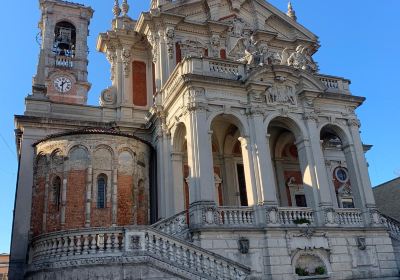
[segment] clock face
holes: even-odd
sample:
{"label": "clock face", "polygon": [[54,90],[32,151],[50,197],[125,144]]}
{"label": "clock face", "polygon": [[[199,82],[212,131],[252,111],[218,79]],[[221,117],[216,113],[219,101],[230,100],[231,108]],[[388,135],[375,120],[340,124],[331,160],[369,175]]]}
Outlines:
{"label": "clock face", "polygon": [[66,93],[70,91],[72,87],[72,83],[70,79],[67,77],[59,76],[61,77],[57,77],[54,81],[54,86],[57,91],[61,93]]}

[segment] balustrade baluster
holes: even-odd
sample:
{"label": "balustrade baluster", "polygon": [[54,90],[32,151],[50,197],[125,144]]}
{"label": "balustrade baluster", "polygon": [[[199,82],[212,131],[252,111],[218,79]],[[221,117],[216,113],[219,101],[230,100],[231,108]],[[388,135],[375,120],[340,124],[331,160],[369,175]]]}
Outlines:
{"label": "balustrade baluster", "polygon": [[112,248],[111,235],[110,233],[107,233],[106,238],[106,251],[107,253],[111,252]]}
{"label": "balustrade baluster", "polygon": [[96,234],[91,234],[90,247],[90,254],[95,254],[96,252],[97,247],[96,242]]}
{"label": "balustrade baluster", "polygon": [[68,251],[68,255],[74,255],[75,247],[75,235],[74,237],[73,235],[68,238],[70,239]]}

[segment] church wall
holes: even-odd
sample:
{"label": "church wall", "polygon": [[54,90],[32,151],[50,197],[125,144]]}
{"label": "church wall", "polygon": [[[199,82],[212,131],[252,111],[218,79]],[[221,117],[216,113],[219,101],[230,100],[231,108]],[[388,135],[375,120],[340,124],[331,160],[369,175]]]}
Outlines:
{"label": "church wall", "polygon": [[[309,265],[311,270],[315,268],[313,257],[317,257],[321,261],[320,265],[325,267],[331,279],[396,279],[398,272],[395,254],[399,254],[399,243],[392,246],[392,242],[385,230],[371,228],[367,232],[358,230],[344,231],[339,229],[313,230],[309,236],[305,234],[305,229],[296,229],[292,228],[286,230],[269,228],[265,231],[235,231],[216,229],[210,229],[194,233],[194,243],[204,248],[248,266],[252,268],[252,275],[257,276],[268,275],[274,280],[285,280],[298,279],[295,273],[295,268],[304,264]],[[247,239],[249,243],[248,253],[242,254],[239,249],[240,239]],[[365,243],[360,245],[359,237],[365,237]],[[311,256],[309,264],[307,256]]]}
{"label": "church wall", "polygon": [[71,170],[68,174],[67,180],[68,180],[67,188],[66,219],[65,229],[81,228],[85,226],[85,201],[86,179],[86,170]]}
{"label": "church wall", "polygon": [[[148,146],[138,140],[111,135],[89,135],[80,135],[64,136],[39,143],[36,147],[36,152],[41,155],[36,168],[32,210],[32,231],[34,236],[42,233],[87,227],[108,227],[114,225],[122,226],[136,224],[144,225],[149,223],[149,161],[150,151]],[[104,204],[99,206],[98,178],[105,178],[105,185]],[[48,165],[45,159],[56,153],[60,153],[58,164]],[[61,186],[57,194],[52,182],[58,176],[61,182]],[[43,217],[46,221],[43,227]]]}

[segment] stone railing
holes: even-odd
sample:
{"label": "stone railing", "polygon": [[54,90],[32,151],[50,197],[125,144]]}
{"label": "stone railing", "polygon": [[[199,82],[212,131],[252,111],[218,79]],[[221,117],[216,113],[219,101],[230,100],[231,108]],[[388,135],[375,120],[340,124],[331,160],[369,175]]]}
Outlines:
{"label": "stone railing", "polygon": [[62,56],[56,56],[55,59],[55,66],[57,67],[68,68],[72,68],[73,66],[73,62],[71,58],[72,57]]}
{"label": "stone railing", "polygon": [[299,223],[301,222],[299,221],[307,221],[310,223],[309,224],[313,225],[315,221],[314,217],[314,213],[312,209],[310,208],[305,208],[285,207],[280,207],[277,214],[278,216],[277,218],[278,222],[282,225],[295,225]]}
{"label": "stone railing", "polygon": [[165,219],[162,220],[152,225],[152,227],[164,233],[175,236],[181,236],[186,233],[188,229],[187,216],[187,211],[183,211],[169,218]]}
{"label": "stone railing", "polygon": [[399,238],[400,238],[400,222],[396,220],[385,215],[381,214],[381,221],[384,226],[388,229],[391,234]]}
{"label": "stone railing", "polygon": [[146,231],[144,236],[145,240],[144,244],[145,250],[151,254],[167,260],[172,263],[189,270],[195,270],[198,274],[205,275],[209,279],[245,279],[250,273],[250,269],[223,257],[207,251],[201,248],[188,243],[181,242],[178,239],[172,238],[164,234],[153,231]]}
{"label": "stone railing", "polygon": [[326,86],[328,91],[337,92],[346,94],[350,94],[349,85],[350,85],[350,81],[342,78],[330,76],[322,75],[317,75],[317,76],[322,83]]}
{"label": "stone railing", "polygon": [[245,77],[245,65],[242,63],[232,61],[230,62],[224,60],[212,58],[192,57],[188,57],[179,63],[161,90],[164,96],[164,98],[168,98],[174,91],[176,87],[180,82],[182,80],[182,76],[189,74],[205,76],[225,79],[234,80],[239,80]]}
{"label": "stone railing", "polygon": [[72,262],[74,266],[96,264],[85,261],[92,259],[108,259],[113,258],[116,262],[129,260],[134,264],[143,260],[144,256],[166,264],[172,265],[180,270],[192,275],[191,279],[243,279],[250,274],[250,269],[247,267],[184,241],[149,227],[126,228],[98,229],[89,229],[65,231],[39,236],[32,241],[30,253],[30,265],[31,269],[51,268],[53,264],[65,261]]}
{"label": "stone railing", "polygon": [[231,225],[229,226],[235,225],[239,226],[254,225],[255,223],[255,215],[254,208],[250,207],[218,207],[217,211],[218,211],[219,220],[220,224],[225,225]]}
{"label": "stone railing", "polygon": [[335,223],[340,225],[344,225],[355,226],[363,225],[363,220],[361,211],[358,209],[351,209],[339,208],[334,210],[335,212]]}
{"label": "stone railing", "polygon": [[33,242],[31,253],[32,263],[45,260],[51,260],[62,257],[77,256],[102,253],[116,253],[124,251],[124,238],[123,229],[119,228],[109,229],[91,229],[76,231],[60,232],[48,234],[35,239]]}

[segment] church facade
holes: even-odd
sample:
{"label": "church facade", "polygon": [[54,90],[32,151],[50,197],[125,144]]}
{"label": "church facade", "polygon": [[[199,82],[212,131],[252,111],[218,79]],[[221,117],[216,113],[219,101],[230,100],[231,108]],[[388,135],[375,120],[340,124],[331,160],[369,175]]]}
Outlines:
{"label": "church facade", "polygon": [[149,11],[143,12],[136,20],[129,17],[129,1],[114,1],[112,27],[98,36],[97,48],[110,63],[111,85],[99,94],[99,106],[87,106],[87,96],[91,86],[88,80],[87,36],[94,11],[84,5],[58,0],[40,0],[41,18],[39,24],[42,39],[37,72],[33,80],[32,94],[27,96],[25,113],[15,117],[19,166],[11,248],[9,279],[277,279],[399,279],[400,257],[400,223],[379,213],[376,207],[365,158],[369,146],[362,144],[359,130],[360,124],[355,111],[366,99],[350,93],[350,80],[341,77],[321,74],[313,57],[320,47],[318,37],[297,22],[296,15],[290,3],[286,15],[264,0],[151,0]]}

